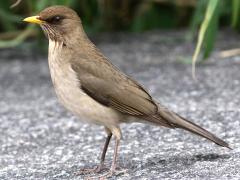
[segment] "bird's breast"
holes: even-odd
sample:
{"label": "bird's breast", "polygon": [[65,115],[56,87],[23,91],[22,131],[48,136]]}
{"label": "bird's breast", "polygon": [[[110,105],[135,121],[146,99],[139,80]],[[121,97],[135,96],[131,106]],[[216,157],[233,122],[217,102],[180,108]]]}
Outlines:
{"label": "bird's breast", "polygon": [[69,110],[78,116],[87,121],[92,123],[105,125],[106,124],[117,124],[121,121],[122,115],[118,112],[108,107],[102,105],[83,92],[81,88],[81,83],[77,77],[76,73],[71,67],[70,60],[71,56],[69,54],[68,56],[64,55],[64,49],[57,44],[56,45],[52,41],[49,45],[49,66],[51,77],[54,87],[57,96],[62,104]]}

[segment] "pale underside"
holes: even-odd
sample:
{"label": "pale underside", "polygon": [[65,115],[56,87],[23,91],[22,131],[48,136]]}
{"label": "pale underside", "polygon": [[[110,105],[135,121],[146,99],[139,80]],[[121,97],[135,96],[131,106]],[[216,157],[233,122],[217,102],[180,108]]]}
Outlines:
{"label": "pale underside", "polygon": [[109,107],[102,105],[86,94],[81,88],[81,83],[77,77],[75,72],[73,71],[69,62],[63,60],[59,55],[62,50],[62,44],[54,41],[49,40],[49,57],[48,57],[50,73],[54,88],[58,98],[63,105],[67,109],[80,118],[80,120],[86,121],[86,122],[105,126],[107,128],[117,137],[121,136],[119,128],[119,123],[126,121],[130,118],[134,121],[134,118],[123,114]]}

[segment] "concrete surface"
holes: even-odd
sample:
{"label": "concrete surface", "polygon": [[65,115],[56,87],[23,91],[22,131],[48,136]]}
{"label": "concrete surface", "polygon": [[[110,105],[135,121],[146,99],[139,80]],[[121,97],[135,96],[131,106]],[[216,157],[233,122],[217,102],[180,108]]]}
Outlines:
{"label": "concrete surface", "polygon": [[[209,130],[230,143],[234,151],[219,147],[212,143],[182,130],[172,130],[141,124],[122,124],[123,138],[120,149],[119,165],[127,169],[127,173],[110,179],[223,179],[240,179],[240,89],[240,57],[235,57],[224,59],[219,58],[219,52],[224,49],[235,48],[239,46],[239,36],[231,32],[223,32],[218,38],[217,47],[209,61],[204,64],[197,66],[198,83],[191,78],[191,65],[180,62],[191,57],[194,47],[192,43],[185,42],[183,38],[185,32],[155,32],[136,35],[131,34],[105,35],[94,38],[98,45],[111,60],[115,64],[121,69],[139,81],[150,91],[153,96],[165,105]],[[53,91],[49,76],[46,54],[39,56],[27,48],[27,45],[16,49],[8,50],[0,50],[0,179],[81,179],[85,177],[74,175],[80,168],[94,166],[99,162],[100,152],[104,142],[105,135],[102,127],[85,124],[69,113],[59,104]],[[113,143],[111,143],[106,162],[110,166],[113,150]]]}

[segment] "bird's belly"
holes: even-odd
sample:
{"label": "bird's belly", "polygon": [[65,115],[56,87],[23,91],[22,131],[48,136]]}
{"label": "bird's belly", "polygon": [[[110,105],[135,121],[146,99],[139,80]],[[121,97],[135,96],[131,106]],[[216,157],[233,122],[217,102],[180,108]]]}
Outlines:
{"label": "bird's belly", "polygon": [[60,101],[65,107],[67,109],[78,116],[83,120],[90,123],[99,124],[107,126],[111,125],[116,126],[120,122],[124,115],[110,108],[100,104],[82,91],[80,83],[76,76],[74,71],[71,69],[70,64],[68,66],[67,64],[63,65],[55,62],[49,59],[49,64],[50,72],[55,91]]}
{"label": "bird's belly", "polygon": [[55,90],[58,97],[61,103],[69,110],[73,113],[80,117],[84,121],[96,124],[103,124],[101,125],[110,124],[118,124],[120,120],[120,114],[113,110],[100,104],[80,90],[80,88],[78,87],[72,88],[70,84],[66,83],[68,84],[58,86],[58,85],[55,86]]}

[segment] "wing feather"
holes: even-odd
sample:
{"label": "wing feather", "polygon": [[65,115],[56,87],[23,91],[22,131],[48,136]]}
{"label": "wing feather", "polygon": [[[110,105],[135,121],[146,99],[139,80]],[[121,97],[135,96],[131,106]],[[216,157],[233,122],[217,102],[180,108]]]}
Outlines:
{"label": "wing feather", "polygon": [[87,94],[95,100],[101,104],[105,106],[110,107],[122,113],[144,119],[150,122],[158,124],[164,126],[168,127],[173,128],[171,124],[163,118],[158,116],[158,106],[152,98],[144,88],[136,81],[127,76],[120,71],[114,66],[93,46],[93,53],[77,52],[78,54],[77,59],[72,59],[71,64],[71,69],[75,72],[78,79],[80,83],[80,88]]}
{"label": "wing feather", "polygon": [[[89,62],[82,60],[77,63],[72,63],[72,68],[76,73],[81,85],[82,90],[87,94],[100,103],[106,106],[110,106],[119,111],[123,113],[135,116],[141,116],[152,115],[157,112],[157,106],[150,95],[138,84],[130,78],[124,75],[112,66],[107,63],[100,64],[101,66],[105,65],[105,67],[101,67],[101,69],[99,69],[98,63],[92,63],[90,68]],[[96,64],[94,69],[92,64]],[[92,70],[95,69],[95,71]]]}

